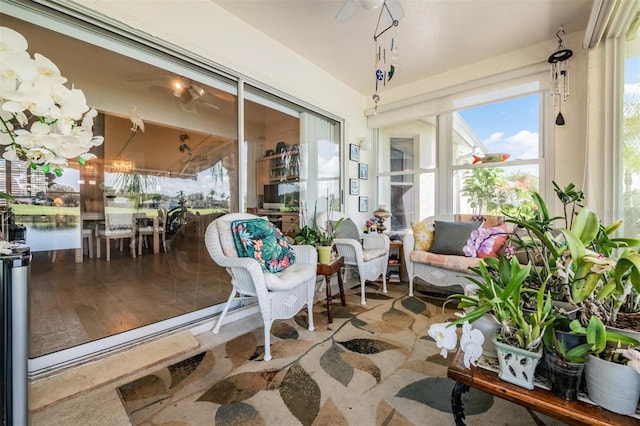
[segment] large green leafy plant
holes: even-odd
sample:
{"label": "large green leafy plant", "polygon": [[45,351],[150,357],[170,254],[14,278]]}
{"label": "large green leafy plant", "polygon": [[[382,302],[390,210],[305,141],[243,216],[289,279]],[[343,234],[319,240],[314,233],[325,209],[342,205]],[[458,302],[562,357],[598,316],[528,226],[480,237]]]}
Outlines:
{"label": "large green leafy plant", "polygon": [[499,324],[499,340],[511,345],[528,350],[536,350],[539,346],[546,328],[552,323],[555,317],[553,310],[551,295],[546,289],[546,282],[535,292],[536,308],[531,311],[524,310],[522,294],[532,291],[523,286],[531,271],[531,264],[521,266],[515,257],[509,260],[505,256],[499,259],[489,258],[484,259],[474,271],[478,273],[480,278],[468,277],[476,285],[472,295],[450,295],[447,301],[459,300],[458,307],[467,310],[467,314],[452,322],[452,325],[459,325],[467,322],[472,323],[484,315],[489,314],[493,315]]}
{"label": "large green leafy plant", "polygon": [[533,217],[511,216],[507,219],[523,230],[512,240],[517,249],[521,250],[535,266],[531,271],[528,285],[535,289],[542,283],[548,283],[556,299],[563,299],[581,308],[581,319],[584,325],[594,313],[610,324],[614,322],[621,307],[633,292],[640,292],[640,255],[635,251],[640,245],[640,239],[612,236],[622,223],[618,221],[606,226],[601,223],[595,212],[582,205],[585,195],[571,184],[562,189],[554,182],[555,192],[563,205],[564,217],[551,217],[546,204],[540,194],[534,192],[532,197],[537,207]]}

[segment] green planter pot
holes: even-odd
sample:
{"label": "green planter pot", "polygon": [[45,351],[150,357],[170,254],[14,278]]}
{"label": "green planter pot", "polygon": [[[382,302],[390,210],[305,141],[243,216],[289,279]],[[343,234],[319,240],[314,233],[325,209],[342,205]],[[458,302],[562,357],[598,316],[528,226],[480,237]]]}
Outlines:
{"label": "green planter pot", "polygon": [[318,255],[318,262],[322,264],[330,264],[331,262],[331,253],[332,247],[330,246],[319,246],[317,247]]}
{"label": "green planter pot", "polygon": [[499,370],[499,378],[507,382],[512,383],[530,390],[534,388],[535,369],[542,356],[542,347],[541,345],[535,353],[530,351],[514,347],[498,341],[494,335],[493,342],[495,346],[500,367]]}

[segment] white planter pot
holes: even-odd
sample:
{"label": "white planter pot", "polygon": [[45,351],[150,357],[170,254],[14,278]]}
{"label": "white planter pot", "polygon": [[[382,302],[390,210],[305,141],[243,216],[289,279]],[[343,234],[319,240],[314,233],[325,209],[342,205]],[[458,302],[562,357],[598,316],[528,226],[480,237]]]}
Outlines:
{"label": "white planter pot", "polygon": [[477,320],[473,322],[472,327],[476,329],[480,330],[484,337],[483,350],[483,355],[487,357],[493,358],[497,358],[497,355],[494,343],[493,342],[493,338],[498,330],[499,326],[498,322],[491,315],[485,314]]}
{"label": "white planter pot", "polygon": [[630,415],[635,413],[637,408],[640,395],[640,374],[637,373],[628,366],[607,361],[590,354],[585,367],[585,375],[588,395],[591,400],[602,407],[610,411],[625,415]]}
{"label": "white planter pot", "polygon": [[536,367],[542,356],[542,346],[540,346],[536,352],[529,351],[511,346],[496,340],[495,335],[493,341],[497,353],[500,366],[499,371],[499,378],[507,382],[512,383],[530,390],[534,388],[534,379]]}

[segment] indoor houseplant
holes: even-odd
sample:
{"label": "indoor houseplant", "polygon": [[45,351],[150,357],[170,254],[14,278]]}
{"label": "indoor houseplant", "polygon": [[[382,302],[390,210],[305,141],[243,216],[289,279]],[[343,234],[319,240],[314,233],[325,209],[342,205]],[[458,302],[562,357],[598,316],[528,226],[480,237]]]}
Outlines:
{"label": "indoor houseplant", "polygon": [[586,343],[586,336],[569,333],[569,319],[560,314],[554,321],[552,326],[548,327],[543,337],[544,349],[544,362],[540,364],[543,368],[545,375],[551,383],[551,391],[564,399],[576,401],[580,387],[587,356],[591,348]]}
{"label": "indoor houseplant", "polygon": [[80,165],[84,165],[87,160],[97,158],[88,151],[93,147],[103,143],[103,136],[92,136],[93,119],[97,116],[97,110],[87,107],[84,93],[74,87],[70,89],[65,86],[67,79],[63,77],[55,64],[43,55],[36,53],[32,59],[27,51],[28,43],[21,34],[7,27],[0,27],[0,37],[3,43],[2,54],[2,84],[0,90],[0,145],[4,145],[3,157],[10,161],[25,161],[33,168],[39,168],[45,173],[52,172],[60,176],[69,159],[76,158]]}
{"label": "indoor houseplant", "polygon": [[[522,285],[530,274],[531,264],[521,266],[515,257],[509,260],[504,256],[498,259],[490,258],[483,259],[476,270],[481,279],[469,278],[477,287],[474,295],[451,295],[448,300],[459,299],[458,307],[468,311],[458,319],[450,323],[436,324],[436,329],[428,333],[433,336],[436,330],[472,323],[487,314],[494,316],[498,324],[498,330],[493,339],[500,363],[500,378],[532,390],[535,367],[542,355],[541,341],[546,328],[553,322],[554,316],[550,293],[546,291],[546,282],[536,292],[536,310],[527,313],[523,308],[521,294],[526,290]],[[441,345],[448,343],[451,347],[451,338],[447,337],[447,341],[442,340]],[[475,354],[475,346],[471,361],[476,360],[480,354]],[[465,349],[461,344],[466,360],[467,356]]]}
{"label": "indoor houseplant", "polygon": [[606,409],[618,413],[627,415],[635,413],[640,395],[640,353],[639,349],[640,341],[628,336],[608,330],[598,316],[593,315],[585,329],[578,320],[571,321],[571,328],[574,333],[585,335],[588,342],[584,344],[589,354],[585,367],[585,375],[588,395],[591,400]]}
{"label": "indoor houseplant", "polygon": [[534,289],[546,281],[556,300],[564,300],[579,309],[579,318],[583,325],[587,324],[591,315],[598,315],[609,325],[615,324],[620,309],[640,287],[640,256],[635,250],[640,244],[640,239],[612,236],[622,222],[617,221],[607,226],[603,225],[596,214],[587,207],[581,206],[585,196],[571,184],[562,189],[554,182],[555,191],[564,207],[564,217],[551,217],[544,201],[538,192],[531,195],[537,207],[533,217],[511,216],[507,219],[521,229],[511,241],[519,253],[523,253],[528,261],[535,265],[526,285]]}

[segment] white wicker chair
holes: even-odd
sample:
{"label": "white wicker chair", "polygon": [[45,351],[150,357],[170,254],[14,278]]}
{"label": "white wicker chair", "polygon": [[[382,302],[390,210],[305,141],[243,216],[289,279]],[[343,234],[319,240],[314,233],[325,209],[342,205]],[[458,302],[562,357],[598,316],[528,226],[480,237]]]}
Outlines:
{"label": "white wicker chair", "polygon": [[228,300],[213,330],[214,335],[218,333],[228,309],[236,295],[243,297],[257,297],[264,324],[264,346],[265,350],[264,361],[271,360],[270,344],[270,330],[274,320],[291,318],[306,305],[308,312],[308,330],[314,330],[312,309],[314,299],[317,262],[317,251],[311,246],[297,245],[293,246],[296,262],[283,271],[275,274],[264,272],[256,259],[245,257],[238,257],[233,240],[231,224],[234,220],[242,220],[258,218],[258,216],[242,213],[232,213],[220,217],[209,224],[205,234],[205,243],[211,257],[219,265],[226,268],[231,277],[232,290]]}
{"label": "white wicker chair", "polygon": [[[344,257],[345,269],[345,274],[348,267],[355,268],[359,275],[361,288],[361,304],[366,306],[366,281],[370,281],[377,280],[382,274],[383,284],[383,293],[387,293],[386,274],[387,270],[390,246],[390,241],[388,236],[384,234],[374,233],[365,234],[358,228],[360,241],[338,238],[334,239],[334,244],[339,255]],[[316,227],[326,228],[327,218],[326,213],[322,212],[317,215],[316,220]],[[333,211],[331,220],[336,221],[346,216]]]}

